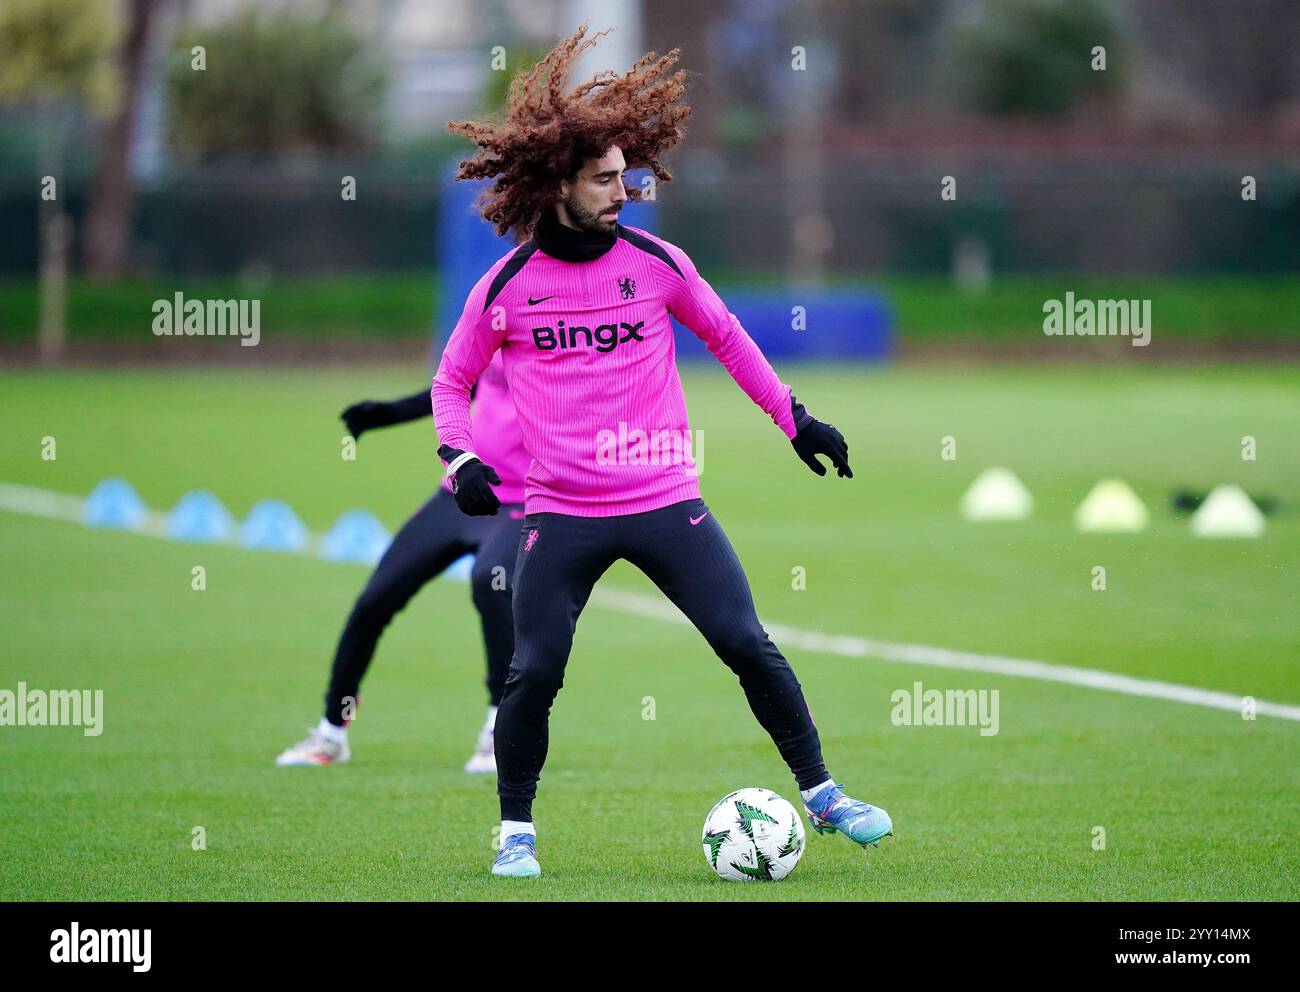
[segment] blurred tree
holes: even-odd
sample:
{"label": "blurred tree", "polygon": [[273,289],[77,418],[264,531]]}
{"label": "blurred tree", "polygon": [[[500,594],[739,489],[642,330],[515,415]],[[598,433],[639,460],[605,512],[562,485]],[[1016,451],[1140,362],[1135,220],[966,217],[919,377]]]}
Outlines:
{"label": "blurred tree", "polygon": [[149,37],[161,4],[160,0],[129,0],[127,28],[117,60],[123,96],[106,126],[96,176],[91,190],[85,236],[84,257],[87,270],[93,279],[120,278],[127,266],[131,221],[134,209],[135,191],[130,165],[131,151],[138,114],[140,89]]}
{"label": "blurred tree", "polygon": [[[493,71],[486,86],[480,96],[480,105],[484,113],[504,116],[503,109],[506,105],[510,85],[516,74],[529,71],[547,54],[548,49],[525,44],[521,42],[515,42],[506,46],[507,56],[504,71]],[[573,81],[575,84],[586,80],[575,77]],[[464,140],[458,136],[458,141]]]}
{"label": "blurred tree", "polygon": [[114,105],[116,92],[109,59],[118,32],[113,5],[109,0],[7,0],[0,8],[0,98],[21,103],[51,104],[60,101],[83,101],[96,110],[105,111]]}
{"label": "blurred tree", "polygon": [[[368,150],[377,138],[386,73],[381,63],[337,13],[325,12],[318,16],[287,8],[265,15],[249,7],[230,20],[212,27],[192,25],[180,31],[177,41],[179,52],[169,71],[170,139],[176,149],[205,159],[242,151],[268,157],[319,150]],[[203,45],[206,68],[192,69],[191,50]]]}
{"label": "blurred tree", "polygon": [[[1067,113],[1089,94],[1117,88],[1125,81],[1127,52],[1121,22],[1112,5],[1104,0],[984,0],[971,8],[973,13],[955,24],[951,40],[959,86],[966,100],[979,110],[1007,114],[1056,115]],[[1106,70],[1097,72],[1091,65],[1095,45],[1106,49]]]}
{"label": "blurred tree", "polygon": [[39,345],[43,359],[56,362],[64,351],[65,331],[67,254],[71,239],[71,224],[63,207],[62,168],[67,127],[79,106],[101,113],[111,112],[118,96],[110,58],[119,32],[115,5],[108,0],[6,0],[0,7],[0,100],[35,107],[43,132],[42,171],[54,179],[53,196],[44,193],[50,186],[33,183],[33,196],[40,196],[40,273],[41,305]]}

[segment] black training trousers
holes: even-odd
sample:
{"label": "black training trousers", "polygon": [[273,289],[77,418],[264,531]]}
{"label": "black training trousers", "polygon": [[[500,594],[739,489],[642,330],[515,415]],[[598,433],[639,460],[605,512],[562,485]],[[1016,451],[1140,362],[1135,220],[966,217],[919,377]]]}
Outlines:
{"label": "black training trousers", "polygon": [[637,514],[592,518],[552,513],[528,514],[521,532],[514,587],[515,650],[497,717],[495,743],[502,819],[531,821],[531,806],[548,749],[548,717],[570,653],[575,625],[597,580],[616,560],[625,559],[644,572],[702,633],[712,649],[738,677],[754,715],[773,740],[803,790],[827,780],[817,733],[797,678],[758,620],[746,576],[720,525],[700,498]]}
{"label": "black training trousers", "polygon": [[487,659],[487,687],[492,705],[500,702],[514,647],[511,594],[523,508],[518,504],[504,504],[495,516],[469,517],[460,512],[451,493],[441,488],[399,530],[353,607],[339,641],[325,699],[327,720],[336,725],[344,725],[345,699],[356,699],[361,681],[373,657],[380,636],[394,616],[404,608],[417,591],[466,553],[476,554],[471,577],[472,598],[480,616]]}

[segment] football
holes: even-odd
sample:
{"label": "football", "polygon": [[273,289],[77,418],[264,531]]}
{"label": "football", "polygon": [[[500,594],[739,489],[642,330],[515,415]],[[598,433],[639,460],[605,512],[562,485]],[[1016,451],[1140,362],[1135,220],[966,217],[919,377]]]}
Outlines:
{"label": "football", "polygon": [[799,863],[805,845],[805,833],[799,814],[793,805],[769,789],[745,788],[724,796],[709,812],[704,823],[702,840],[704,854],[711,868],[721,877],[729,881],[778,881],[789,875]]}

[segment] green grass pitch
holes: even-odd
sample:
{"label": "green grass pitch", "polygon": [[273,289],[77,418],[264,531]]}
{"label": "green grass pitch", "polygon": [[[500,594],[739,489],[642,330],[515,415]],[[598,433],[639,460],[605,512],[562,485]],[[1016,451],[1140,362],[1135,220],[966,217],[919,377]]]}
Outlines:
{"label": "green grass pitch", "polygon": [[[317,720],[334,641],[366,570],[298,556],[178,543],[0,512],[0,688],[103,688],[104,733],[88,738],[77,728],[0,727],[0,899],[480,899],[889,900],[1294,899],[1300,896],[1300,724],[1066,685],[786,649],[812,705],[833,776],[892,814],[897,835],[865,853],[842,838],[811,835],[800,867],[779,885],[729,885],[708,871],[698,838],[705,813],[726,791],[755,784],[797,799],[793,784],[730,674],[691,628],[589,607],[552,718],[552,747],[536,805],[544,878],[534,881],[489,878],[497,813],[493,782],[461,773],[483,715],[482,652],[466,585],[436,581],[391,626],[365,685],[348,767],[279,770],[272,759]],[[1300,369],[1257,367],[778,368],[812,410],[848,436],[856,479],[815,478],[718,366],[702,364],[683,373],[694,428],[704,430],[703,494],[741,554],[762,618],[790,627],[1029,658],[1300,704],[1300,461]],[[350,507],[370,508],[394,529],[437,482],[430,423],[366,435],[355,463],[341,459],[338,411],[355,398],[405,395],[428,379],[420,368],[4,373],[0,480],[84,495],[106,475],[126,476],[154,509],[169,509],[187,489],[210,488],[239,516],[261,497],[285,498],[317,532]],[[1235,482],[1286,501],[1260,541],[1197,541],[1165,503],[1172,487]],[[917,681],[929,688],[1000,690],[1000,731],[892,725],[890,694]],[[1077,535],[1070,514],[1094,481],[1123,476],[1154,511],[1151,529],[1133,536]],[[956,501],[982,467],[1012,467],[1037,499],[1031,521],[1005,525],[962,523]],[[620,564],[601,586],[654,594],[648,580]],[[1107,567],[1107,591],[1092,591],[1092,566]],[[1242,436],[1256,437],[1257,461],[1241,460]],[[193,565],[206,567],[207,590],[191,590]],[[56,438],[57,460],[40,459],[42,437]],[[942,437],[956,438],[957,460],[940,459]],[[806,590],[791,588],[794,567],[806,569]],[[192,850],[194,827],[204,829],[207,850]]]}

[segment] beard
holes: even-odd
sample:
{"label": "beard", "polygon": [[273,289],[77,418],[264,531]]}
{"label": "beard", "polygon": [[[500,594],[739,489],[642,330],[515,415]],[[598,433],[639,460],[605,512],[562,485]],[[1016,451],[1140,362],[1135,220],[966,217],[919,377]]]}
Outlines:
{"label": "beard", "polygon": [[565,201],[565,205],[570,218],[580,229],[595,234],[608,235],[615,227],[617,223],[617,214],[612,218],[604,218],[597,212],[588,209],[577,199],[576,195],[571,194]]}

